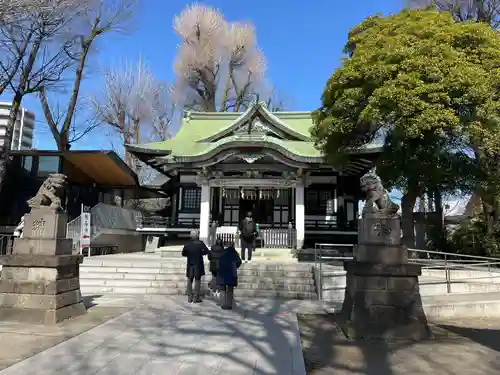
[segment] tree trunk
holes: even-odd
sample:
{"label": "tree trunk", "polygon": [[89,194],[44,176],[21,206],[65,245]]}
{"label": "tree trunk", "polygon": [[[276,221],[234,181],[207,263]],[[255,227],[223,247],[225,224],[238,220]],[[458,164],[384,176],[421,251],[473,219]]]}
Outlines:
{"label": "tree trunk", "polygon": [[86,61],[90,47],[95,37],[95,30],[93,27],[90,37],[82,43],[82,49],[76,69],[74,83],[71,97],[67,109],[65,118],[60,133],[60,150],[65,151],[69,150],[69,132],[77,104]]}
{"label": "tree trunk", "polygon": [[433,206],[433,192],[428,192],[427,195],[427,212],[432,212],[434,211]]}
{"label": "tree trunk", "polygon": [[441,251],[445,251],[446,241],[446,234],[444,222],[444,213],[443,208],[442,197],[441,192],[437,189],[433,189],[433,194],[435,209],[435,220],[436,242],[436,247]]}
{"label": "tree trunk", "polygon": [[22,100],[24,96],[29,77],[32,72],[41,43],[41,40],[36,40],[33,45],[23,70],[21,74],[19,83],[15,92],[7,123],[4,144],[0,153],[0,191],[3,189],[7,167],[10,159],[10,151],[12,140],[12,135],[15,125]]}
{"label": "tree trunk", "polygon": [[416,201],[418,195],[413,191],[407,191],[402,197],[401,203],[402,217],[402,222],[403,244],[409,248],[413,248],[415,243],[414,226],[414,217],[413,213]]}
{"label": "tree trunk", "polygon": [[[132,156],[126,149],[125,151],[125,162],[132,170],[133,168]],[[124,140],[124,144],[130,144],[131,142],[131,136],[128,134],[124,134],[123,136]]]}

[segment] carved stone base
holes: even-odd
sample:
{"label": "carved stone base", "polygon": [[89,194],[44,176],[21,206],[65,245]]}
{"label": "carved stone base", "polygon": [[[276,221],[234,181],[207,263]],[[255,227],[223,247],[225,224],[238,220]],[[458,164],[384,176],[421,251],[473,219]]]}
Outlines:
{"label": "carved stone base", "polygon": [[51,325],[59,323],[67,319],[73,318],[84,314],[87,312],[86,308],[82,301],[78,303],[60,308],[47,310],[37,309],[13,308],[0,307],[0,320],[23,323]]}
{"label": "carved stone base", "polygon": [[25,225],[23,231],[23,237],[35,238],[58,239],[65,238],[67,220],[67,216],[65,213],[54,211],[47,207],[43,207],[38,209],[32,210],[29,214],[25,215]]}
{"label": "carved stone base", "polygon": [[26,220],[25,237],[16,239],[12,255],[0,257],[0,262],[3,266],[0,282],[0,320],[10,320],[30,323],[49,324],[54,324],[66,319],[86,313],[86,309],[82,301],[79,280],[79,266],[83,259],[82,255],[71,255],[71,240],[64,238],[64,229],[67,221],[65,215],[44,208],[30,212]]}
{"label": "carved stone base", "polygon": [[342,310],[342,328],[347,337],[354,339],[396,339],[419,340],[430,338],[431,334],[423,308],[419,291],[418,277],[421,273],[421,266],[412,264],[388,265],[376,263],[351,261],[345,263],[344,267],[347,272],[347,283],[345,297]]}
{"label": "carved stone base", "polygon": [[408,252],[406,248],[400,245],[374,245],[362,244],[354,246],[354,259],[360,261],[390,265],[391,264],[403,264],[408,263]]}

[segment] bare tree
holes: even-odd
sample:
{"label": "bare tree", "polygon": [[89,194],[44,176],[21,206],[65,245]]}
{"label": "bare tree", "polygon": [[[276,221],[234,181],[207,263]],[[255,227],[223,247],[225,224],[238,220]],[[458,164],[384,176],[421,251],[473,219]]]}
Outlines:
{"label": "bare tree", "polygon": [[157,87],[151,100],[152,117],[150,124],[151,129],[148,138],[149,141],[161,141],[169,139],[171,136],[171,125],[175,115],[176,107],[172,100],[172,86],[165,82],[158,82]]}
{"label": "bare tree", "polygon": [[407,0],[408,5],[411,7],[424,7],[433,6],[437,8],[438,10],[451,13],[458,22],[472,21],[477,22],[484,22],[490,24],[493,28],[498,29],[500,26],[500,0]]}
{"label": "bare tree", "polygon": [[[76,40],[64,38],[65,33],[71,28],[74,21],[85,11],[87,3],[81,0],[59,0],[45,1],[39,0],[40,7],[36,9],[31,9],[27,16],[11,24],[1,25],[2,35],[5,39],[1,41],[2,55],[0,62],[0,68],[4,75],[4,82],[2,90],[10,90],[13,95],[12,105],[9,114],[4,143],[0,152],[0,185],[3,184],[14,125],[23,99],[25,95],[36,92],[41,88],[58,84],[64,71],[73,64],[67,51],[71,51]],[[5,51],[9,52],[9,58],[4,60]],[[15,62],[11,64],[5,60]]]}
{"label": "bare tree", "polygon": [[44,0],[0,0],[0,24],[3,25],[11,24],[18,21],[26,18],[30,13],[42,10],[46,10],[50,5],[48,1]]}
{"label": "bare tree", "polygon": [[[93,45],[101,36],[114,31],[120,31],[122,26],[132,17],[136,4],[136,0],[98,0],[88,9],[87,9],[82,20],[84,29],[82,32],[76,32],[77,38],[76,50],[70,54],[71,59],[73,60],[76,66],[74,74],[72,89],[64,115],[58,122],[49,103],[45,87],[42,87],[39,92],[40,99],[45,118],[59,150],[64,151],[68,150],[71,143],[79,139],[93,129],[96,124],[95,122],[83,122],[81,130],[75,130],[73,120],[79,97],[81,83],[84,77],[84,72],[89,54]],[[79,135],[71,137],[71,133],[76,133]]]}
{"label": "bare tree", "polygon": [[263,100],[266,102],[266,107],[272,112],[278,112],[287,110],[290,105],[290,100],[284,96],[282,92],[278,90],[275,86],[273,86],[264,92]]}
{"label": "bare tree", "polygon": [[[39,52],[55,41],[56,37],[61,35],[65,30],[83,10],[83,5],[93,0],[77,1],[79,0],[35,0],[30,2],[26,1],[29,5],[21,7],[22,11],[14,12],[14,18],[7,18],[7,22],[0,19],[0,96],[7,89],[15,90],[13,82],[15,78],[19,81],[24,69],[28,64],[31,55],[33,60],[32,69],[35,69]],[[71,40],[69,44],[65,44],[64,48],[70,48]],[[47,51],[43,51],[47,60]],[[11,4],[17,3],[14,0]]]}
{"label": "bare tree", "polygon": [[203,111],[239,111],[245,108],[256,96],[263,82],[266,71],[266,59],[257,44],[254,26],[248,23],[229,23],[219,11],[203,5],[196,4],[187,7],[180,15],[174,18],[174,29],[182,40],[175,61],[174,68],[176,73],[175,90],[176,101],[188,108]]}
{"label": "bare tree", "polygon": [[[103,92],[94,99],[94,108],[98,119],[103,123],[110,126],[112,130],[118,134],[125,144],[137,144],[147,141],[164,139],[168,136],[168,132],[175,108],[170,100],[170,87],[166,84],[159,81],[154,77],[149,67],[140,59],[136,65],[124,64],[124,68],[107,69],[104,74]],[[138,175],[142,165],[126,151],[125,161]]]}

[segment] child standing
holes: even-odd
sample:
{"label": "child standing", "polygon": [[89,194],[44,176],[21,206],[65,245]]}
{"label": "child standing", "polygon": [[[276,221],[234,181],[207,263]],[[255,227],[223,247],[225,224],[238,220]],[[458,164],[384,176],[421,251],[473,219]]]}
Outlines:
{"label": "child standing", "polygon": [[218,297],[220,294],[219,289],[216,283],[217,271],[219,258],[223,254],[224,250],[223,241],[219,238],[217,238],[216,242],[211,248],[210,253],[209,251],[208,258],[210,263],[209,267],[212,275],[212,279],[209,284],[209,288],[212,292],[212,294]]}

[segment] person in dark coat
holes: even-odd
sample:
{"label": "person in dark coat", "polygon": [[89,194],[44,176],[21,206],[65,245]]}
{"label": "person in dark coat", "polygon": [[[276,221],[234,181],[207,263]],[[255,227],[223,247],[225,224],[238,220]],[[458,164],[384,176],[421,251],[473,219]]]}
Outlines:
{"label": "person in dark coat", "polygon": [[256,224],[252,217],[252,212],[248,212],[246,217],[241,221],[239,228],[240,233],[241,249],[241,257],[246,264],[246,252],[248,252],[248,262],[250,262],[252,258],[252,253],[255,246],[255,241],[257,234],[256,228]]}
{"label": "person in dark coat", "polygon": [[209,253],[208,258],[210,262],[210,271],[212,275],[212,279],[210,283],[210,288],[215,296],[219,296],[220,291],[216,283],[217,269],[217,264],[220,257],[224,252],[223,240],[219,237],[211,248]]}
{"label": "person in dark coat", "polygon": [[[187,278],[187,289],[188,301],[189,303],[193,302],[197,303],[201,302],[200,292],[201,294],[201,278],[205,273],[203,257],[204,255],[208,255],[209,251],[205,244],[199,240],[198,231],[194,230],[190,234],[191,240],[183,247],[182,256],[187,258],[186,276]],[[194,295],[193,294],[193,286],[192,288],[193,281],[195,282]]]}
{"label": "person in dark coat", "polygon": [[216,281],[221,290],[221,309],[232,309],[234,300],[234,288],[238,285],[237,269],[242,265],[242,261],[238,253],[235,248],[234,243],[231,243],[224,251],[224,252],[220,257],[218,263]]}

